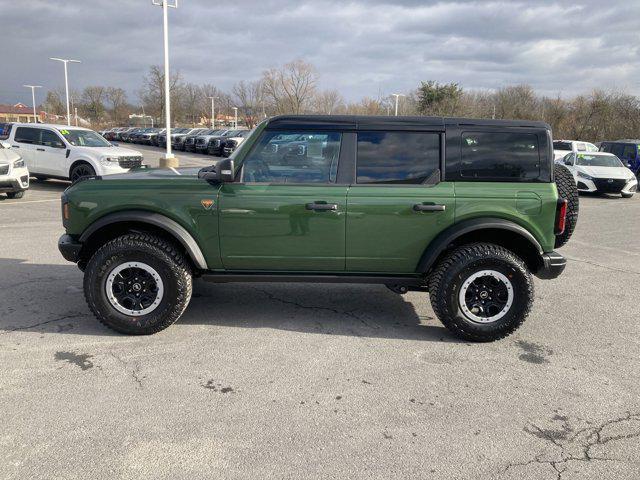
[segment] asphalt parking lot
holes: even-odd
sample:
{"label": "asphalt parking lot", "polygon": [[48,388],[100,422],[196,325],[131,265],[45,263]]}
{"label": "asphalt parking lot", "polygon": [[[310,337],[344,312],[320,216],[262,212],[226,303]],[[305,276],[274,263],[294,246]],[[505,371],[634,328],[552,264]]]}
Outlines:
{"label": "asphalt parking lot", "polygon": [[[212,156],[188,152],[176,151],[171,152],[179,159],[180,165],[185,167],[204,166],[210,165],[221,159],[221,157]],[[144,163],[152,167],[158,167],[160,158],[165,154],[165,150],[158,147],[135,144],[119,143],[121,147],[140,151],[143,155]]]}
{"label": "asphalt parking lot", "polygon": [[[127,337],[110,332],[91,317],[82,294],[82,273],[58,254],[56,243],[61,232],[59,199],[64,182],[36,182],[23,200],[1,200],[0,313],[0,478],[131,479],[262,478],[603,479],[640,479],[640,326],[636,310],[636,286],[640,277],[640,198],[582,197],[579,225],[572,241],[562,251],[570,260],[565,274],[555,281],[536,281],[536,302],[532,315],[514,336],[493,344],[470,344],[455,339],[435,319],[426,294],[412,293],[402,296],[376,286],[248,284],[215,285],[197,282],[189,309],[177,324],[153,337]],[[213,157],[197,157],[206,165]]]}

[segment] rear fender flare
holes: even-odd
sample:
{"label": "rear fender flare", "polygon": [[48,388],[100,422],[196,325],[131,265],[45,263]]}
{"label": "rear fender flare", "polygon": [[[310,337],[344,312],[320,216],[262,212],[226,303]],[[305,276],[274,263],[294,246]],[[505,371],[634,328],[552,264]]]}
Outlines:
{"label": "rear fender flare", "polygon": [[511,221],[503,219],[486,217],[488,218],[476,218],[460,222],[453,225],[441,232],[429,245],[424,252],[418,265],[416,271],[420,273],[427,273],[433,266],[442,253],[446,250],[449,245],[462,236],[475,231],[490,230],[504,230],[517,234],[525,240],[542,256],[543,250],[540,244],[534,236],[527,230],[523,227]]}

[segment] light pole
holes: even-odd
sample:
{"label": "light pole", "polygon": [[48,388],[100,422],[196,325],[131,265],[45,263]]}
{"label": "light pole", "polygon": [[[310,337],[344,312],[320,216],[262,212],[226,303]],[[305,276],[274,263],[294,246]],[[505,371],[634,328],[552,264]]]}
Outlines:
{"label": "light pole", "polygon": [[211,110],[212,114],[211,119],[211,129],[214,130],[215,128],[215,99],[219,99],[219,97],[215,96],[210,96],[207,98],[211,99]]}
{"label": "light pole", "polygon": [[78,60],[68,59],[64,59],[55,57],[51,57],[50,60],[59,61],[64,64],[65,82],[66,103],[67,119],[67,125],[71,127],[71,120],[69,98],[68,73],[68,69],[67,67],[68,63],[82,63]]}
{"label": "light pole", "polygon": [[37,123],[36,105],[35,100],[35,89],[38,88],[42,88],[42,86],[32,85],[23,85],[23,87],[31,89],[32,95],[33,110],[34,118],[34,123]]}
{"label": "light pole", "polygon": [[399,97],[404,97],[407,95],[401,94],[393,94],[391,95],[395,97],[395,116],[398,116],[398,103]]}
{"label": "light pole", "polygon": [[160,159],[160,167],[178,167],[178,161],[171,151],[171,119],[170,84],[169,53],[168,28],[168,8],[178,8],[178,0],[173,0],[173,4],[169,4],[169,0],[152,0],[152,4],[163,8],[163,21],[164,65],[165,114],[166,128],[166,153],[164,157]]}
{"label": "light pole", "polygon": [[238,109],[237,107],[233,107],[234,113],[234,129],[237,129],[238,125]]}

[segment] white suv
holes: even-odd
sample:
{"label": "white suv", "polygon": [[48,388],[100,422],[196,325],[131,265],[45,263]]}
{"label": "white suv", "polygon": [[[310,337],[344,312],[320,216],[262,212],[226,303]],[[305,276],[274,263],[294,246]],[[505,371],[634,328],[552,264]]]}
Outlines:
{"label": "white suv", "polygon": [[7,140],[24,160],[32,176],[40,179],[51,178],[69,179],[73,181],[85,176],[104,175],[126,172],[142,165],[142,154],[134,150],[114,146],[97,133],[86,128],[56,125],[20,123],[13,123]]}
{"label": "white suv", "polygon": [[24,161],[16,152],[10,149],[10,144],[0,140],[0,192],[5,193],[10,198],[22,198],[25,190],[29,189],[29,173]]}

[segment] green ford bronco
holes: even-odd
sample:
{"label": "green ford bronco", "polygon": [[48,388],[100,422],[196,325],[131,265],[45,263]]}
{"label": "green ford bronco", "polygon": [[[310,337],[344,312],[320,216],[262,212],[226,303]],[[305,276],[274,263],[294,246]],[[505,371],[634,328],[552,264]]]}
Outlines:
{"label": "green ford bronco", "polygon": [[179,320],[191,298],[193,277],[214,282],[288,282],[381,284],[400,294],[410,290],[429,292],[433,309],[443,324],[460,337],[474,341],[489,341],[505,337],[520,326],[531,309],[534,294],[532,274],[545,280],[557,277],[565,268],[565,259],[553,250],[568,241],[577,218],[577,196],[573,179],[564,167],[554,165],[550,127],[540,122],[479,120],[421,117],[282,116],[263,121],[231,157],[204,169],[153,169],[78,180],[62,194],[62,215],[66,233],[58,241],[63,258],[76,263],[84,273],[84,292],[90,309],[103,324],[126,334],[152,334]]}

